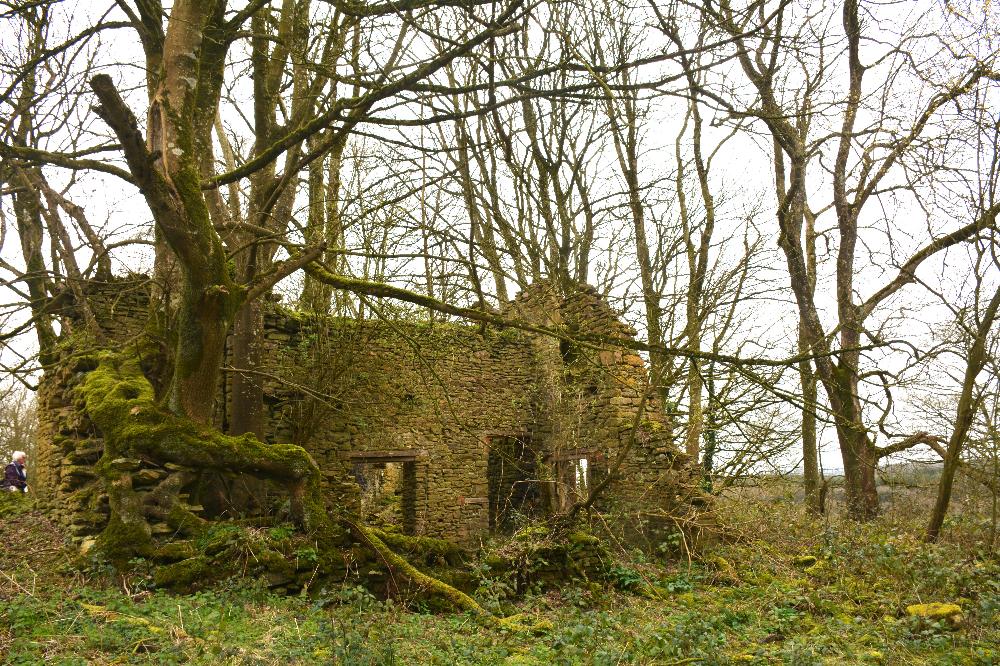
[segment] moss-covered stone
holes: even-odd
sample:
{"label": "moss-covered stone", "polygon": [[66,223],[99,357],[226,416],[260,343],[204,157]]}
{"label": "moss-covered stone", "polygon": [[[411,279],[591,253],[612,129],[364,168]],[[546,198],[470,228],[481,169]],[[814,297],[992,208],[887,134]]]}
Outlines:
{"label": "moss-covered stone", "polygon": [[954,628],[960,626],[963,620],[963,612],[961,607],[957,604],[952,603],[930,602],[931,603],[915,604],[906,607],[906,614],[911,617],[929,621],[938,621],[943,622]]}
{"label": "moss-covered stone", "polygon": [[516,590],[522,591],[531,587],[557,587],[569,580],[605,580],[611,558],[602,540],[582,529],[557,529],[545,524],[534,524],[525,526],[508,539],[493,543],[490,549],[482,554],[481,561],[487,565],[491,576],[505,577]]}
{"label": "moss-covered stone", "polygon": [[736,585],[740,583],[740,578],[734,566],[726,559],[717,555],[707,557],[705,563],[713,572],[712,581],[720,585]]}
{"label": "moss-covered stone", "polygon": [[151,538],[151,532],[148,525],[143,522],[132,521],[128,522],[122,520],[121,516],[113,514],[107,525],[98,537],[92,552],[98,555],[120,569],[126,569],[130,560],[137,557],[147,558],[153,556],[154,548]]}
{"label": "moss-covered stone", "polygon": [[816,578],[821,578],[827,573],[828,567],[827,561],[823,559],[817,559],[815,563],[803,569],[803,572],[809,576]]}
{"label": "moss-covered stone", "polygon": [[189,541],[173,541],[157,547],[154,551],[152,556],[155,561],[170,563],[195,557],[197,553],[193,543]]}

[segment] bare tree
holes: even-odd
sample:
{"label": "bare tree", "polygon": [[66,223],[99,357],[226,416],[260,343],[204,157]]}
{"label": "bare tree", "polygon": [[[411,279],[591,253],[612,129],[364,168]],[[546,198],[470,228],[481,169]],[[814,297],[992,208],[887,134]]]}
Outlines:
{"label": "bare tree", "polygon": [[[803,332],[801,344],[815,354],[815,369],[829,400],[844,463],[849,514],[862,520],[878,513],[875,473],[878,460],[899,449],[900,442],[879,448],[864,415],[862,384],[862,346],[871,338],[865,322],[903,288],[914,281],[916,271],[931,255],[968,240],[994,223],[997,210],[989,210],[948,233],[931,233],[923,244],[898,263],[896,275],[866,296],[860,296],[856,287],[860,219],[867,205],[889,191],[914,190],[922,172],[900,185],[898,180],[912,154],[934,148],[934,140],[923,138],[947,105],[969,94],[980,82],[993,76],[990,64],[978,61],[965,65],[942,48],[942,63],[957,68],[945,82],[933,83],[912,70],[907,48],[915,36],[903,34],[883,57],[868,65],[862,62],[863,29],[858,1],[846,0],[841,7],[841,30],[847,53],[832,64],[844,66],[844,89],[819,112],[807,95],[808,108],[790,106],[786,101],[782,67],[800,67],[801,58],[786,58],[788,51],[801,48],[807,32],[790,32],[795,6],[788,2],[752,3],[738,7],[729,2],[699,8],[718,32],[731,40],[731,52],[757,97],[748,103],[707,85],[698,87],[701,95],[740,117],[752,117],[766,128],[788,163],[783,199],[778,206],[779,244],[784,253]],[[803,242],[803,225],[808,216],[805,202],[810,164],[830,144],[833,155],[825,174],[831,193],[830,207],[837,221],[829,235],[836,240],[835,296],[838,322],[830,331],[823,325],[808,256],[809,239]],[[887,109],[893,94],[879,80],[872,92],[865,89],[866,78],[877,66],[887,70],[884,81],[902,80],[908,72],[923,85],[925,98],[903,125]],[[829,133],[810,141],[805,133],[820,117],[829,125]],[[665,30],[672,30],[675,18],[661,14]],[[812,113],[812,120],[795,123],[804,111]],[[806,14],[805,22],[822,21],[821,11],[816,18]],[[821,40],[824,31],[816,29],[810,37]],[[805,72],[806,82],[822,80]],[[915,445],[910,437],[900,441]]]}

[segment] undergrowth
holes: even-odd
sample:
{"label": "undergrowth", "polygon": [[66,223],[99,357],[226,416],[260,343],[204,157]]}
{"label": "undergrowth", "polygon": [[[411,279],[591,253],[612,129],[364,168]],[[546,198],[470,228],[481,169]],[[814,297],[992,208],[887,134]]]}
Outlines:
{"label": "undergrowth", "polygon": [[[865,525],[807,518],[798,507],[783,502],[722,505],[721,511],[737,537],[691,560],[661,562],[614,545],[606,582],[580,582],[518,597],[484,573],[477,598],[486,605],[523,613],[542,628],[533,634],[484,628],[466,614],[428,614],[378,599],[354,585],[330,585],[305,597],[276,596],[260,583],[239,579],[183,597],[150,588],[142,577],[118,578],[106,571],[78,572],[74,554],[60,546],[61,535],[40,515],[25,512],[8,521],[0,551],[0,654],[12,664],[469,664],[1000,664],[1000,562],[957,538],[934,546],[919,542],[917,526],[881,520]],[[963,609],[960,623],[909,618],[905,607],[926,602],[956,603]]]}

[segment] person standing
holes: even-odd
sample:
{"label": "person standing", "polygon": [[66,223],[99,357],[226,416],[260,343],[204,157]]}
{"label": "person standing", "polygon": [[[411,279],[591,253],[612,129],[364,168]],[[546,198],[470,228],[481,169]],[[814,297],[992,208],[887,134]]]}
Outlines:
{"label": "person standing", "polygon": [[0,489],[7,490],[11,492],[27,493],[27,476],[25,468],[26,453],[22,451],[15,451],[12,456],[12,462],[5,468],[3,481],[0,484]]}

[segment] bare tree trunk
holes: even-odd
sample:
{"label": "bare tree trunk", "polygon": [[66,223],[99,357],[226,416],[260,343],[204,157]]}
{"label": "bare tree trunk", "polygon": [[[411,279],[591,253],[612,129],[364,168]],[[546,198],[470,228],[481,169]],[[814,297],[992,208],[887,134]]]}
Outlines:
{"label": "bare tree trunk", "polygon": [[[27,179],[21,179],[20,187],[14,196],[14,210],[16,223],[25,269],[23,280],[27,289],[29,300],[29,308],[35,321],[34,326],[39,347],[39,359],[43,367],[50,365],[55,359],[55,350],[57,339],[48,310],[49,296],[49,272],[44,260],[43,235],[43,226],[40,196]],[[17,184],[17,180],[9,179],[13,184]]]}
{"label": "bare tree trunk", "polygon": [[[816,515],[824,513],[824,508],[820,490],[821,484],[820,480],[816,413],[818,394],[818,384],[810,361],[806,359],[799,362],[798,368],[802,393],[801,427],[803,462],[803,472],[804,500],[807,511]],[[800,324],[799,329],[799,354],[807,354],[810,350],[805,333]]]}
{"label": "bare tree trunk", "polygon": [[984,367],[987,359],[987,341],[1000,306],[1000,287],[998,287],[978,324],[966,365],[962,388],[956,412],[955,426],[949,439],[941,477],[939,481],[937,497],[925,535],[925,540],[934,542],[938,539],[950,502],[955,475],[959,465],[962,448],[975,416],[978,399],[974,394],[976,386],[976,378]]}
{"label": "bare tree trunk", "polygon": [[[0,183],[5,181],[14,186],[13,208],[25,269],[23,280],[28,293],[29,309],[34,320],[34,327],[39,347],[39,359],[43,367],[49,366],[55,359],[57,337],[52,322],[52,316],[47,312],[50,294],[50,276],[44,260],[42,207],[40,195],[29,179],[7,165],[0,167]],[[34,122],[32,103],[36,93],[36,72],[34,68],[23,80],[18,102],[20,117],[15,133],[15,143],[26,147],[33,140]],[[44,45],[45,21],[31,9],[32,26],[31,47],[32,52],[40,51]]]}
{"label": "bare tree trunk", "polygon": [[[801,423],[804,501],[808,512],[821,515],[824,503],[820,491],[819,465],[816,423],[816,413],[818,394],[817,378],[811,361],[805,358],[797,364],[802,394]],[[804,278],[810,299],[815,299],[816,275],[815,221],[808,208],[803,187],[798,187],[792,200],[787,199],[785,155],[780,143],[774,139],[773,148],[777,201],[779,210],[787,210],[788,223],[801,230],[801,240],[805,273]],[[809,354],[812,348],[806,322],[800,314],[798,325],[798,352],[804,356]],[[808,118],[804,113],[796,128],[798,137],[804,142],[808,134]],[[805,171],[803,156],[793,159],[792,178],[800,178]]]}
{"label": "bare tree trunk", "polygon": [[[255,14],[251,22],[253,32],[251,57],[254,87],[254,127],[257,151],[263,150],[274,138],[279,91],[289,57],[293,56],[292,70],[293,88],[291,116],[295,117],[301,112],[303,92],[306,87],[302,65],[308,32],[307,16],[309,1],[283,0],[274,35],[270,33],[266,11]],[[260,299],[244,302],[237,313],[233,329],[232,353],[234,366],[250,372],[235,372],[232,377],[231,410],[229,422],[231,434],[253,433],[259,440],[264,438],[265,413],[263,403],[264,392],[258,376],[253,373],[260,368],[264,354],[264,305]],[[257,226],[280,232],[286,222],[286,200],[293,189],[278,190],[282,180],[276,176],[276,164],[272,162],[252,179],[248,219]],[[269,239],[254,238],[250,232],[245,240],[248,249],[237,255],[237,273],[242,284],[250,284],[272,268],[277,245]],[[284,159],[286,170],[296,161],[299,152],[293,145]]]}
{"label": "bare tree trunk", "polygon": [[[748,14],[737,13],[729,3],[704,3],[703,10],[713,24],[737,42],[736,56],[745,75],[759,93],[759,100],[750,113],[768,126],[774,140],[791,160],[786,195],[778,206],[779,244],[785,255],[792,290],[799,310],[800,324],[815,360],[816,374],[826,390],[843,457],[850,515],[863,521],[877,514],[876,464],[880,456],[865,426],[858,390],[861,375],[859,347],[866,318],[889,297],[915,280],[915,269],[934,253],[969,239],[988,223],[989,214],[951,233],[933,239],[902,263],[897,276],[862,302],[855,302],[855,253],[858,242],[858,217],[866,202],[876,195],[882,182],[925,130],[929,121],[941,107],[968,93],[986,74],[984,67],[973,64],[963,76],[931,97],[910,127],[885,143],[855,128],[863,100],[862,81],[867,69],[860,60],[861,26],[858,0],[845,0],[842,9],[842,24],[846,39],[848,68],[847,89],[842,97],[836,155],[832,166],[833,202],[837,223],[836,299],[840,340],[837,348],[826,335],[809,281],[809,263],[803,252],[801,218],[794,208],[805,189],[805,169],[814,151],[801,130],[789,120],[813,113],[807,93],[802,108],[784,109],[777,88],[783,45],[792,44],[781,31],[787,14],[783,6],[761,26],[759,37],[748,37]],[[734,112],[745,113],[748,109],[728,103],[723,96],[704,91]],[[806,69],[810,92],[824,76],[822,66],[814,75]],[[672,26],[661,17],[661,27],[670,34]],[[815,39],[814,33],[795,35],[800,39]],[[860,152],[863,156],[859,164],[851,164]],[[885,156],[873,160],[881,151]]]}

